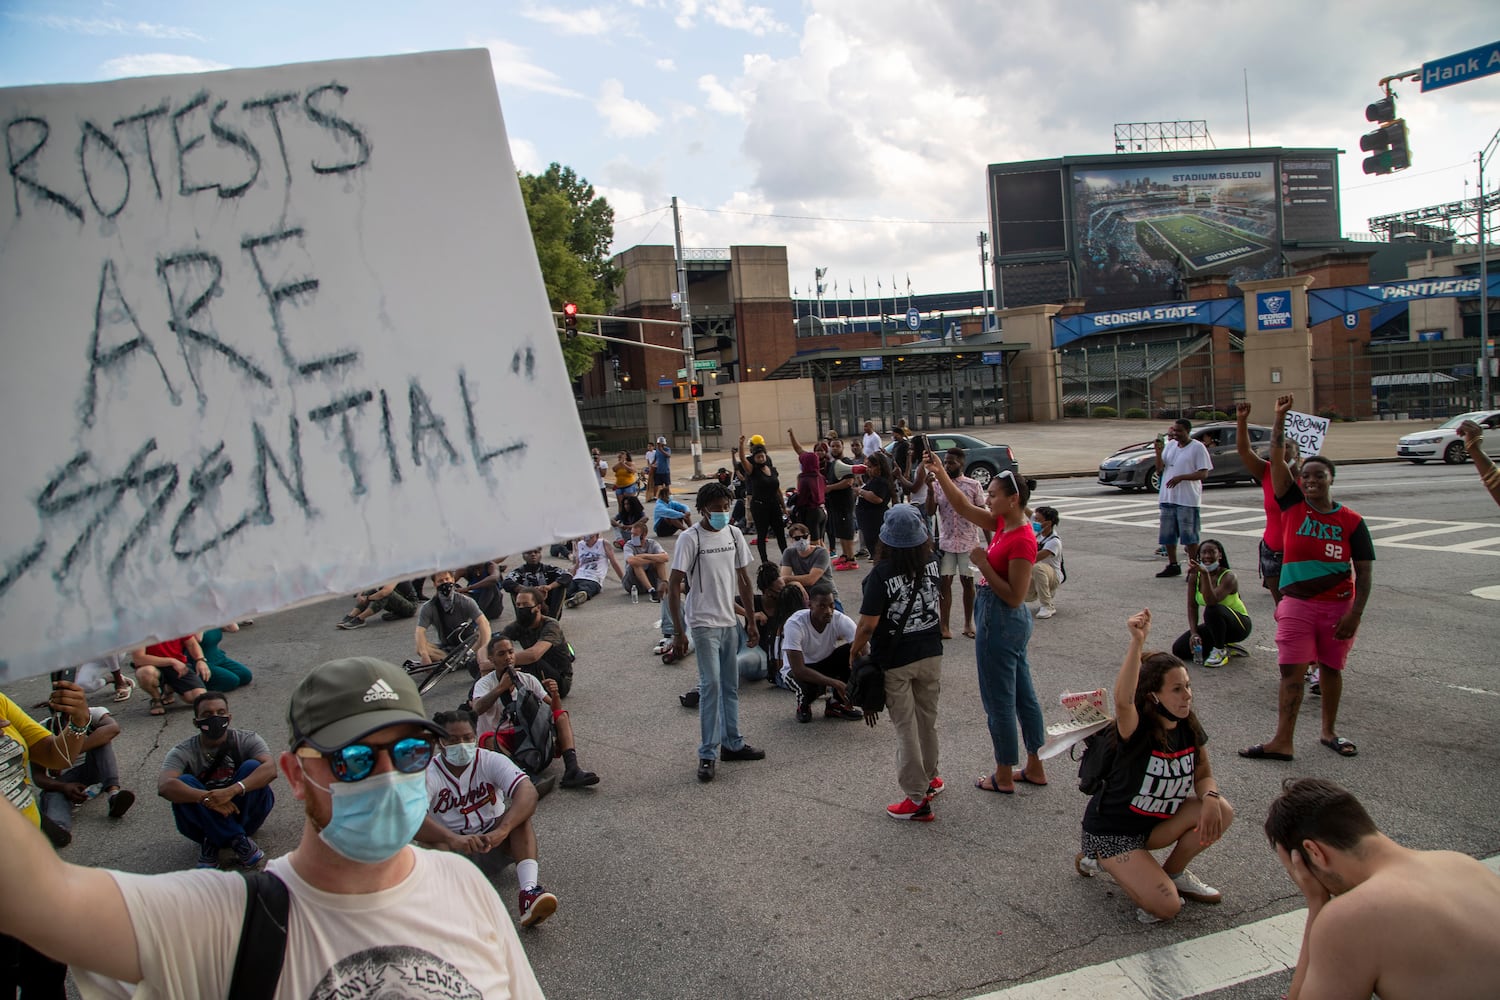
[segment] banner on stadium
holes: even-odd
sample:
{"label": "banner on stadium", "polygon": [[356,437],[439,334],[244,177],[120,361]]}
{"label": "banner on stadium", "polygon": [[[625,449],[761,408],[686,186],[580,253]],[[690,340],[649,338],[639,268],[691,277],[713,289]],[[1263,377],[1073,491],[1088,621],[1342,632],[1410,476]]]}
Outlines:
{"label": "banner on stadium", "polygon": [[1053,320],[1053,348],[1058,349],[1075,340],[1100,333],[1137,326],[1171,324],[1222,326],[1237,330],[1244,330],[1244,304],[1242,296],[1233,298],[1170,303],[1060,317]]}
{"label": "banner on stadium", "polygon": [[89,84],[0,89],[12,184],[0,213],[0,296],[5,312],[0,424],[9,428],[0,488],[0,682],[73,665],[91,657],[391,579],[469,563],[605,527],[511,159],[488,55],[482,49]]}

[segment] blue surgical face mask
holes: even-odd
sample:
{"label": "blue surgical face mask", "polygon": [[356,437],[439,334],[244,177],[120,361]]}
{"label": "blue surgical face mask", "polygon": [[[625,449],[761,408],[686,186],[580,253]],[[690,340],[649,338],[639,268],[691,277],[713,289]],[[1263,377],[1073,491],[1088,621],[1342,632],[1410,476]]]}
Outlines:
{"label": "blue surgical face mask", "polygon": [[458,767],[465,767],[473,761],[477,753],[477,744],[472,742],[460,742],[443,747],[444,758],[451,764]]}
{"label": "blue surgical face mask", "polygon": [[328,788],[309,782],[329,793],[332,800],[332,817],[319,834],[320,839],[338,854],[352,861],[371,864],[389,860],[416,835],[428,811],[425,771],[407,774],[392,770],[351,783],[335,782]]}
{"label": "blue surgical face mask", "polygon": [[1043,533],[1043,524],[1039,521],[1034,521],[1031,523],[1035,533],[1039,535]]}
{"label": "blue surgical face mask", "polygon": [[730,522],[730,514],[727,512],[709,512],[708,517],[709,523],[713,530],[721,530],[728,526]]}

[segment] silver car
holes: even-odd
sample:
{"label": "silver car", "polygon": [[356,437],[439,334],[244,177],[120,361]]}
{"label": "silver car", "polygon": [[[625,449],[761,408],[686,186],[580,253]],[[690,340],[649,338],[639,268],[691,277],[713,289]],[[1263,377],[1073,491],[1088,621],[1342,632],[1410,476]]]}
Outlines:
{"label": "silver car", "polygon": [[[1155,469],[1154,441],[1147,441],[1127,446],[1112,454],[1099,465],[1098,483],[1126,490],[1159,491],[1161,474]],[[1191,438],[1205,444],[1214,465],[1204,484],[1253,482],[1238,454],[1236,422],[1213,422],[1195,426],[1190,433]],[[1264,454],[1269,446],[1272,431],[1268,427],[1252,424],[1248,426],[1252,447],[1257,453]]]}
{"label": "silver car", "polygon": [[1440,458],[1447,464],[1457,464],[1467,461],[1468,457],[1457,428],[1465,420],[1472,420],[1486,432],[1482,442],[1484,453],[1493,459],[1500,459],[1500,433],[1494,433],[1500,426],[1500,409],[1465,413],[1454,417],[1436,428],[1403,436],[1398,440],[1397,457],[1419,464]]}

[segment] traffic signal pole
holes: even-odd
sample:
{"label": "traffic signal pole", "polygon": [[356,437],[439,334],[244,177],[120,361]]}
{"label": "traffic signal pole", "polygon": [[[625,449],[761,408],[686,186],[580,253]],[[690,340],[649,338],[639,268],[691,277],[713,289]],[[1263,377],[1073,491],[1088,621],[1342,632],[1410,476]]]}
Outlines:
{"label": "traffic signal pole", "polygon": [[[673,196],[672,200],[679,299],[682,329],[684,362],[690,382],[697,377],[695,353],[680,221],[677,197]],[[694,471],[693,478],[700,481],[703,477],[699,400],[690,393],[687,401],[690,442]]]}

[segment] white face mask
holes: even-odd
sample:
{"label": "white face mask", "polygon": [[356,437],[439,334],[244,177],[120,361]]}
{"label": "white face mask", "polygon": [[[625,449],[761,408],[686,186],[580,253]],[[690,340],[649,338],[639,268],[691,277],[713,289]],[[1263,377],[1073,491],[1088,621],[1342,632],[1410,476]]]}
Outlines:
{"label": "white face mask", "polygon": [[458,767],[465,767],[473,761],[477,754],[477,744],[472,742],[461,742],[445,746],[443,750],[444,756],[448,763]]}
{"label": "white face mask", "polygon": [[810,548],[810,540],[806,538],[799,538],[794,541],[794,546],[799,553],[804,553]]}
{"label": "white face mask", "polygon": [[1211,573],[1217,571],[1220,566],[1220,562],[1216,561],[1211,563],[1205,563],[1201,564],[1203,569]]}

